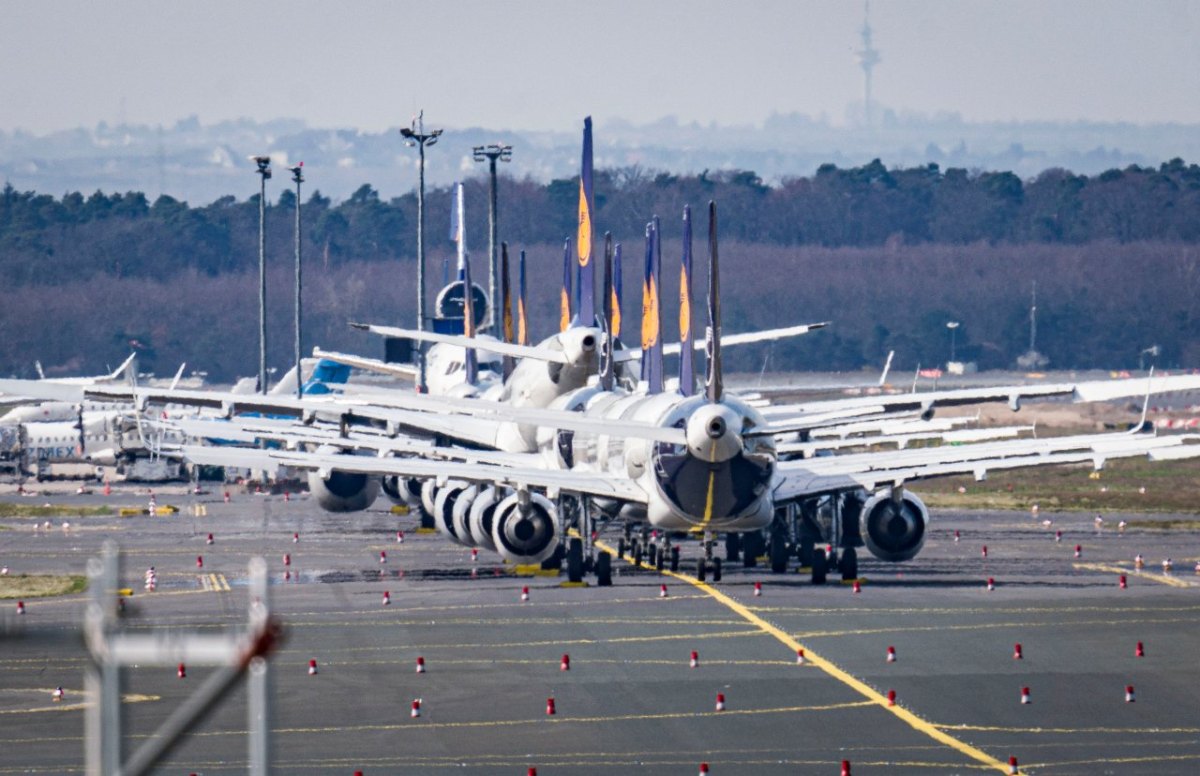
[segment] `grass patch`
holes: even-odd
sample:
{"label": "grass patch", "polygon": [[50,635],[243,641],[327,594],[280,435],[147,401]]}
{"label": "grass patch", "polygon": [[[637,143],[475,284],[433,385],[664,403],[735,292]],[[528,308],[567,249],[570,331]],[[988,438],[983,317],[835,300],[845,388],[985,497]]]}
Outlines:
{"label": "grass patch", "polygon": [[18,502],[0,502],[0,518],[27,517],[45,518],[54,517],[112,516],[113,511],[109,506],[37,505]]}
{"label": "grass patch", "polygon": [[87,578],[82,575],[35,575],[24,574],[20,575],[0,577],[0,599],[20,599],[58,596],[82,592],[87,586]]}
{"label": "grass patch", "polygon": [[914,489],[931,507],[969,509],[1030,510],[1035,503],[1044,511],[1159,512],[1200,515],[1200,461],[1151,461],[1144,459],[1110,461],[1094,480],[1091,467],[1061,466],[994,472],[985,482],[976,482],[969,476],[950,477],[914,483]]}

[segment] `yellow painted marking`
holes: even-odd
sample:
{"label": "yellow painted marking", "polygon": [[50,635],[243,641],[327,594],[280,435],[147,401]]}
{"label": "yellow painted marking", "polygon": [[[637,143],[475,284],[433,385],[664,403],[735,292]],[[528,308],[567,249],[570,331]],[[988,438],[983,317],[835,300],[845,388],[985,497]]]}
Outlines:
{"label": "yellow painted marking", "polygon": [[1028,728],[958,724],[951,725],[937,725],[940,729],[980,732],[993,732],[1023,734],[1046,734],[1059,735],[1102,734],[1106,735],[1117,734],[1195,734],[1200,733],[1200,728],[1177,727],[1173,728],[1160,727],[1148,728],[1096,727],[1088,728],[1061,728],[1039,727]]}
{"label": "yellow painted marking", "polygon": [[[76,711],[84,709],[91,705],[83,691],[67,689],[66,696],[74,702],[59,702],[48,705],[17,709],[6,709],[0,710],[0,715],[70,711]],[[33,688],[21,689],[7,688],[0,691],[7,694],[20,694],[36,695],[39,699],[48,697],[53,693],[53,688]],[[162,696],[138,694],[123,694],[122,703],[134,703],[160,700]]]}
{"label": "yellow painted marking", "polygon": [[222,574],[218,575],[223,591],[231,591],[231,587],[228,582],[226,577]]}
{"label": "yellow painted marking", "polygon": [[[818,638],[863,635],[889,634],[909,632],[968,631],[972,630],[1030,628],[1057,626],[1065,623],[1059,622],[1041,622],[1013,621],[955,625],[908,626],[819,631],[808,631],[795,633],[796,638]],[[1073,626],[1102,626],[1187,623],[1195,622],[1194,618],[1144,618],[1138,619],[1120,618],[1122,619],[1066,621]]]}
{"label": "yellow painted marking", "polygon": [[704,517],[702,521],[702,525],[710,524],[712,517],[715,481],[715,472],[710,470],[709,474],[705,510]]}
{"label": "yellow painted marking", "polygon": [[1155,574],[1137,570],[1128,570],[1119,566],[1097,563],[1073,563],[1075,569],[1100,571],[1133,576],[1138,579],[1151,581],[1174,587],[1187,588],[1196,586],[1184,580],[1165,574]]}
{"label": "yellow painted marking", "polygon": [[[1007,764],[979,749],[946,733],[933,724],[900,705],[889,706],[886,696],[824,658],[811,651],[787,633],[756,614],[744,605],[709,585],[682,574],[665,570],[663,574],[671,576],[696,587],[778,640],[789,648],[794,655],[797,650],[804,649],[806,660],[868,699],[868,705],[873,704],[891,713],[917,731],[922,733],[987,767],[1007,773]],[[598,541],[595,546],[604,551],[615,554],[612,548]]]}
{"label": "yellow painted marking", "polygon": [[[761,630],[752,630],[697,634],[687,633],[602,639],[574,639],[570,640],[556,639],[537,641],[493,643],[455,643],[412,645],[411,649],[452,649],[459,648],[472,649],[487,648],[491,649],[536,647],[562,645],[588,645],[634,643],[669,641],[686,639],[691,640],[749,637],[763,636]],[[375,648],[348,648],[338,649],[340,653],[383,650],[394,651],[395,646]],[[289,621],[287,626],[291,628],[296,625]],[[343,622],[342,626],[347,626],[352,624]]]}

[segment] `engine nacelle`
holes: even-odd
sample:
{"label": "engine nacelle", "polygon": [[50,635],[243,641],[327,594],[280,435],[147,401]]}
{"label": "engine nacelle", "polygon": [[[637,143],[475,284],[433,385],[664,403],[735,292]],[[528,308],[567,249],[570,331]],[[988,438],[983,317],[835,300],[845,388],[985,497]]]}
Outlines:
{"label": "engine nacelle", "polygon": [[861,515],[861,534],[870,552],[879,559],[892,562],[908,561],[918,554],[925,541],[929,519],[929,510],[920,498],[905,489],[898,504],[892,498],[891,488],[876,493],[863,505]]}
{"label": "engine nacelle", "polygon": [[495,487],[486,487],[472,500],[467,522],[470,534],[477,545],[495,551],[496,547],[492,535],[495,515],[500,502],[509,495],[509,491],[499,489]]}
{"label": "engine nacelle", "polygon": [[478,485],[472,484],[460,492],[455,499],[451,512],[451,524],[458,541],[462,544],[473,547],[478,546],[469,527],[468,519],[473,503],[476,499],[480,489]]}
{"label": "engine nacelle", "polygon": [[394,504],[407,506],[414,511],[422,506],[421,499],[422,480],[415,478],[407,478],[396,476],[390,476],[381,478],[381,487],[384,493]]}
{"label": "engine nacelle", "polygon": [[558,519],[556,505],[541,494],[528,494],[528,504],[520,504],[522,494],[515,493],[503,499],[496,507],[493,520],[492,535],[496,550],[508,561],[519,564],[541,563],[553,554],[558,543]]}
{"label": "engine nacelle", "polygon": [[469,487],[468,483],[457,481],[452,481],[443,486],[435,489],[432,514],[435,524],[439,531],[455,542],[467,546],[472,546],[469,540],[465,540],[458,534],[453,517],[453,510],[459,498]]}
{"label": "engine nacelle", "polygon": [[334,470],[327,479],[316,472],[308,473],[308,483],[310,491],[321,508],[330,512],[348,512],[365,510],[373,504],[377,497],[380,489],[379,479],[363,474],[345,472]]}

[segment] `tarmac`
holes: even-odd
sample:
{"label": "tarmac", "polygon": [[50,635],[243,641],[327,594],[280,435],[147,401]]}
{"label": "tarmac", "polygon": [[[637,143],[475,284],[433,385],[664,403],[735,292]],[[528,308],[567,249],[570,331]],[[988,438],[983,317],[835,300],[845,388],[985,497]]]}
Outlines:
{"label": "tarmac", "polygon": [[[131,630],[168,629],[214,633],[246,622],[248,561],[261,554],[271,567],[271,607],[286,627],[286,640],[271,658],[273,772],[283,774],[529,774],[696,774],[706,762],[711,774],[838,774],[848,760],[853,774],[1008,773],[1012,756],[1027,774],[1190,774],[1200,770],[1199,664],[1194,655],[1200,640],[1200,535],[1195,524],[1170,524],[1170,516],[1106,515],[1099,530],[1092,514],[935,513],[926,548],[913,562],[886,565],[863,553],[861,593],[837,580],[815,587],[807,574],[726,564],[721,582],[698,583],[693,572],[701,547],[686,540],[678,576],[614,561],[614,586],[567,587],[556,577],[519,577],[485,550],[473,564],[469,550],[416,530],[415,518],[390,514],[385,498],[364,514],[328,515],[307,499],[237,493],[227,505],[218,491],[200,496],[159,493],[158,502],[180,505],[178,516],[54,518],[50,530],[35,530],[34,518],[0,518],[0,561],[11,573],[81,574],[109,537],[122,547],[125,584],[135,589],[124,620]],[[26,614],[17,617],[13,600],[0,602],[0,774],[83,774],[83,670],[89,657],[78,634],[87,595],[25,600]],[[227,698],[158,768],[158,773],[213,774],[247,770],[246,702],[240,689]],[[127,747],[138,747],[213,669],[133,668],[126,672]],[[53,495],[23,501],[145,507],[145,492],[126,487],[110,495]],[[142,589],[143,572],[157,568],[157,591]],[[601,543],[615,546],[619,529],[604,528]],[[409,715],[413,699],[421,699],[421,717]],[[1147,568],[1135,573],[1133,559],[1141,553]],[[57,685],[66,691],[62,703],[50,700]],[[1167,555],[1175,562],[1171,575],[1160,570]],[[1125,702],[1126,685],[1134,685],[1136,702]]]}

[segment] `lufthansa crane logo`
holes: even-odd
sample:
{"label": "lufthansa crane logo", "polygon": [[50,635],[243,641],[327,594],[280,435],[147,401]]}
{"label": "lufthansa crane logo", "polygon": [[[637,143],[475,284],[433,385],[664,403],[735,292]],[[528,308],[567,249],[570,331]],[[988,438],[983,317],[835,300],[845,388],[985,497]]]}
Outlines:
{"label": "lufthansa crane logo", "polygon": [[644,284],[642,320],[642,343],[645,350],[657,344],[659,335],[658,288],[655,280],[651,278]]}
{"label": "lufthansa crane logo", "polygon": [[578,215],[577,246],[578,262],[580,267],[585,268],[589,266],[592,252],[592,231],[591,214],[587,196],[581,179]]}

